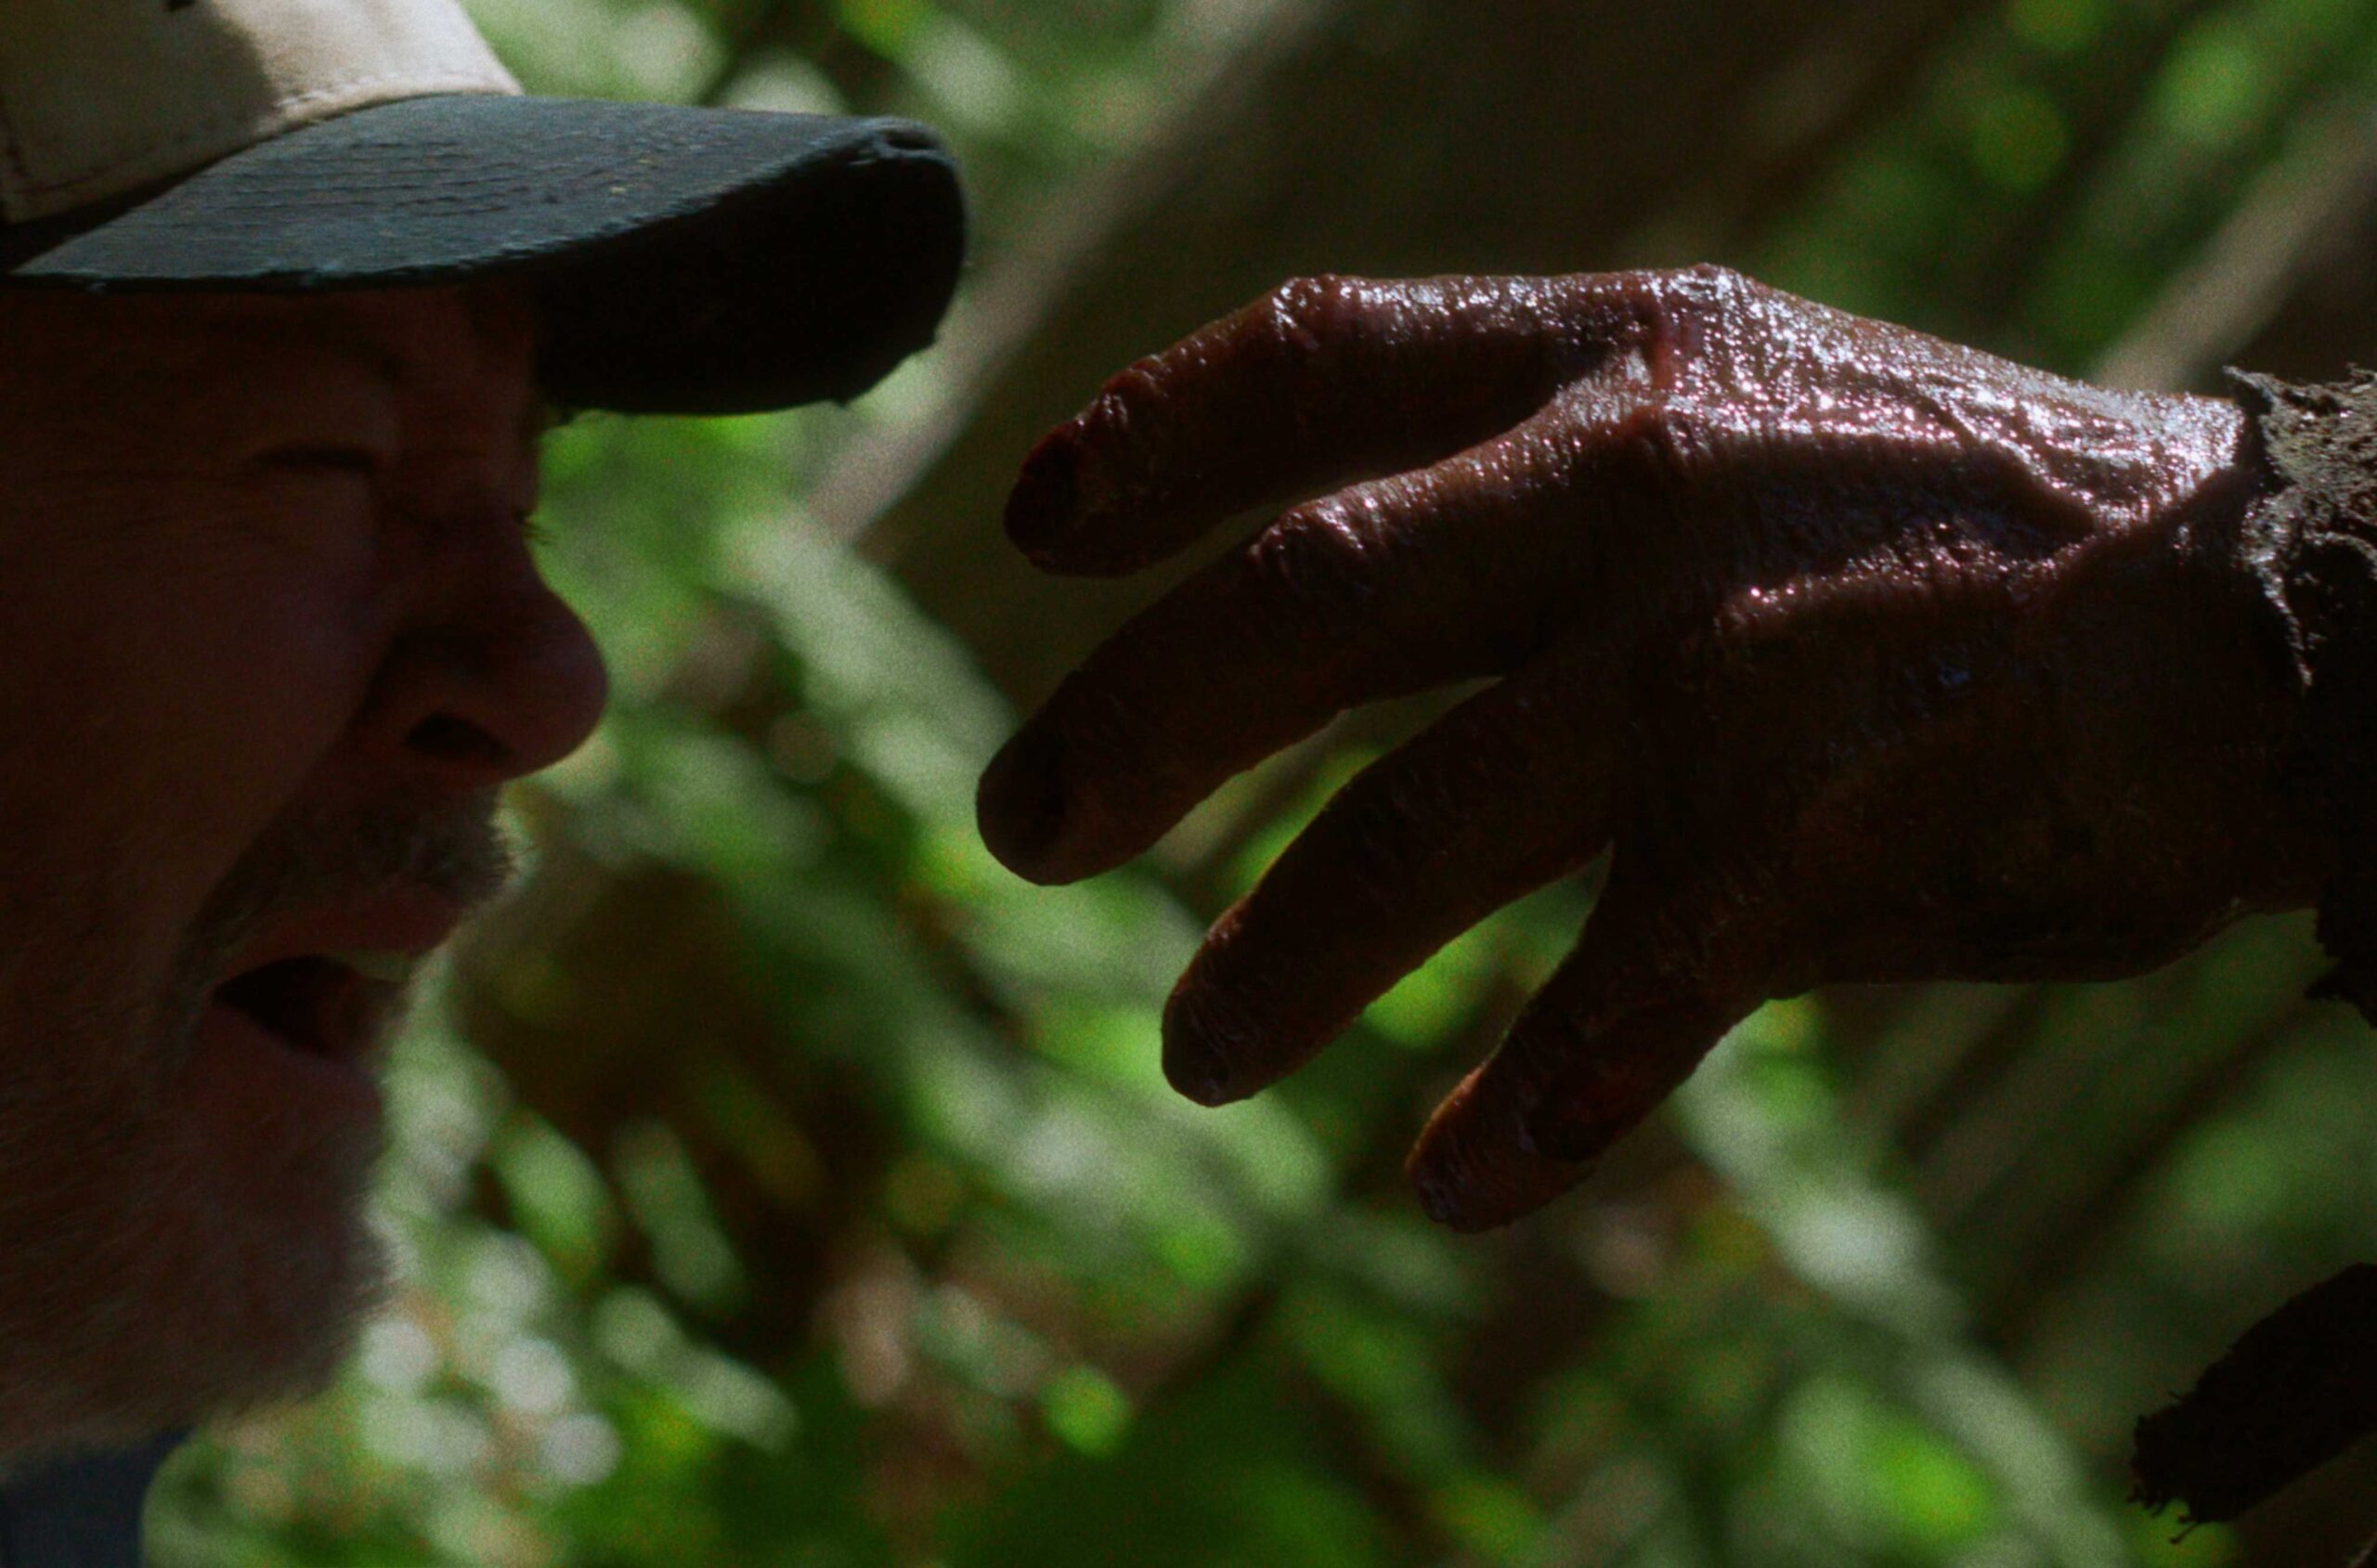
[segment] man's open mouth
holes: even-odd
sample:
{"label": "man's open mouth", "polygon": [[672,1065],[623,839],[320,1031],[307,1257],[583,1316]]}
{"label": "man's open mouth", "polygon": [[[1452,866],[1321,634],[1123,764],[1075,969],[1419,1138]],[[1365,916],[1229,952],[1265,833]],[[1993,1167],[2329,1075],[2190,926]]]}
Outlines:
{"label": "man's open mouth", "polygon": [[[356,963],[318,954],[279,959],[233,978],[214,992],[214,1001],[252,1019],[282,1043],[307,1054],[345,1061],[358,1059],[370,1046],[383,1019],[403,989],[402,965],[393,965],[383,955],[356,955]],[[359,961],[379,972],[369,976],[355,965]]]}

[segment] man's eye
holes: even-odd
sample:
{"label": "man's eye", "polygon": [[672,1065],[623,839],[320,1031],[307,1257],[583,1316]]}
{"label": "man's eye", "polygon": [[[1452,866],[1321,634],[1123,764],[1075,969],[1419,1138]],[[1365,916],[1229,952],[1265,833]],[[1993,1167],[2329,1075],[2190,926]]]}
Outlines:
{"label": "man's eye", "polygon": [[306,473],[325,473],[368,479],[377,479],[383,463],[378,454],[367,448],[331,445],[306,445],[279,448],[265,455],[261,461],[267,467]]}

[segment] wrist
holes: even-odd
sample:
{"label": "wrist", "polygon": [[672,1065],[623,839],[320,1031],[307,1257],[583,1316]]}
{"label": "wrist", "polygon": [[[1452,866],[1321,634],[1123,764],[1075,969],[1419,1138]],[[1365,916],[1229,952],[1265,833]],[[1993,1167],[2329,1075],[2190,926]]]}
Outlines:
{"label": "wrist", "polygon": [[2319,893],[2318,937],[2337,965],[2310,993],[2346,1000],[2377,1023],[2377,375],[2357,370],[2348,381],[2301,386],[2231,369],[2228,375],[2248,418],[2247,450],[2258,478],[2238,543],[2241,554],[2283,628],[2299,699],[2286,772],[2295,797],[2331,836],[2334,852]]}

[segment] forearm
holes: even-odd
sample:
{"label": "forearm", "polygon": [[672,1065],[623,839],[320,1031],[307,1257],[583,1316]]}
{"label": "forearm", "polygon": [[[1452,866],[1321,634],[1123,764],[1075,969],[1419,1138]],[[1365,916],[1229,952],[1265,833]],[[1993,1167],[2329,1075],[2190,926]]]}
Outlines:
{"label": "forearm", "polygon": [[2311,994],[2346,999],[2377,1022],[2377,376],[2363,372],[2336,384],[2292,385],[2267,377],[2231,371],[2238,396],[2251,416],[2249,439],[2263,487],[2244,519],[2241,555],[2261,583],[2285,637],[2301,694],[2287,769],[2296,797],[2332,838],[2332,861],[2319,891],[2319,937],[2337,965]]}

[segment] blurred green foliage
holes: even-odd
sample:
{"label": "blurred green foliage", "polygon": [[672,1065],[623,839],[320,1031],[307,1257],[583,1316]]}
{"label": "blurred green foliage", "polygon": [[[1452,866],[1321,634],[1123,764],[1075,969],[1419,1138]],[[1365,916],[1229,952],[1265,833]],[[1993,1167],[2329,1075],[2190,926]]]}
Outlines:
{"label": "blurred green foliage", "polygon": [[[1591,887],[1553,888],[1491,920],[1402,984],[1309,1071],[1249,1104],[1206,1112],[1172,1096],[1157,1071],[1156,1012],[1201,927],[1368,752],[1353,741],[1273,808],[1201,888],[1152,861],[1065,890],[1026,888],[988,859],[972,828],[972,781],[1014,719],[964,645],[804,511],[807,482],[933,404],[941,361],[927,355],[860,407],[728,421],[583,420],[550,440],[547,565],[612,658],[614,706],[595,741],[513,800],[548,896],[488,948],[471,982],[513,1047],[450,1005],[426,1005],[398,1052],[382,1218],[404,1262],[403,1288],[338,1387],[316,1403],[214,1429],[175,1458],[151,1506],[160,1564],[1306,1565],[2214,1565],[2240,1562],[2237,1534],[2146,1519],[2122,1501],[2126,1426],[2279,1296],[2365,1250],[2377,1096],[2358,1025],[2295,1001],[2316,963],[2303,921],[2251,924],[2171,971],[2124,987],[1901,991],[1778,1003],[1741,1028],[1583,1195],[1511,1233],[1463,1239],[1427,1226],[1392,1165],[1425,1109],[1574,938]],[[2377,9],[2360,0],[2015,0],[1972,12],[1744,262],[1786,288],[2081,371],[2121,339],[2323,105],[2370,103]],[[476,0],[476,16],[533,91],[914,115],[945,128],[969,172],[980,279],[1046,213],[1151,134],[1187,57],[1225,47],[1237,8],[1205,0]],[[646,978],[721,949],[722,964],[640,1012]],[[572,948],[595,909],[617,910],[624,938]]]}

